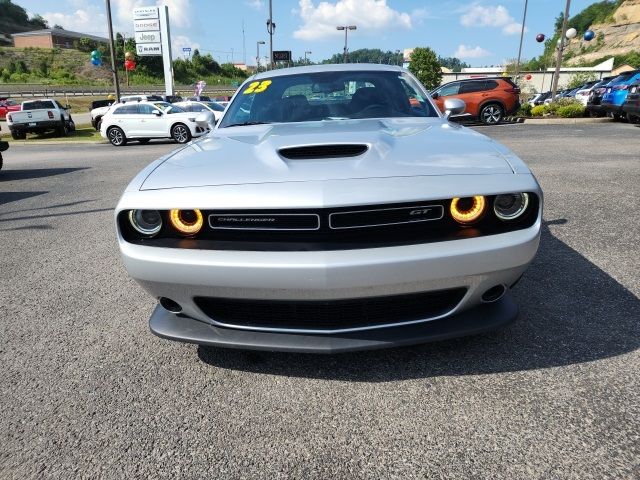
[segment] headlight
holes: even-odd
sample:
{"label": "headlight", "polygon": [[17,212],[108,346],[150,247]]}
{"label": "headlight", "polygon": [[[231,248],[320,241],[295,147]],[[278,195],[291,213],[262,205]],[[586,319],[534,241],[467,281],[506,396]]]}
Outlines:
{"label": "headlight", "polygon": [[453,198],[450,207],[450,212],[452,216],[457,222],[465,225],[474,223],[481,218],[485,210],[486,202],[484,196],[472,196],[474,197]]}
{"label": "headlight", "polygon": [[158,233],[162,226],[162,218],[158,211],[154,210],[131,210],[129,213],[129,221],[135,230],[140,233],[147,236],[152,236]]}
{"label": "headlight", "polygon": [[529,195],[526,193],[511,193],[509,194],[498,195],[495,199],[494,204],[494,210],[495,214],[499,219],[507,221],[509,220],[513,220],[519,217],[526,211],[529,204]]}
{"label": "headlight", "polygon": [[201,229],[203,225],[203,217],[201,211],[197,209],[191,210],[184,210],[172,209],[169,214],[171,225],[180,233],[186,235],[193,235],[198,233]]}

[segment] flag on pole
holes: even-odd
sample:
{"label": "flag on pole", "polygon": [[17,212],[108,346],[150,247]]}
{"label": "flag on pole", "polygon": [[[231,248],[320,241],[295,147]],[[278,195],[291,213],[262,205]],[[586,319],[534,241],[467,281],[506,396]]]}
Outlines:
{"label": "flag on pole", "polygon": [[202,92],[206,86],[206,82],[202,80],[200,81],[198,81],[195,85],[195,96],[200,96]]}

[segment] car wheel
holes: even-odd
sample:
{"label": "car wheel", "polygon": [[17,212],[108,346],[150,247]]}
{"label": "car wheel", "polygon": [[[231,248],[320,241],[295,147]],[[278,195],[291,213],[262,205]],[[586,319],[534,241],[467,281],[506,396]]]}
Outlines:
{"label": "car wheel", "polygon": [[146,144],[151,140],[148,138],[142,138],[138,139],[138,141],[140,144]]}
{"label": "car wheel", "polygon": [[70,116],[68,124],[69,126],[69,130],[70,132],[74,132],[76,129],[75,123],[71,117]]}
{"label": "car wheel", "polygon": [[640,117],[627,113],[626,115],[628,123],[636,124],[640,122]]}
{"label": "car wheel", "polygon": [[97,117],[95,121],[95,128],[97,131],[101,131],[100,130],[101,125],[102,117]]}
{"label": "car wheel", "polygon": [[184,124],[178,123],[172,127],[171,134],[172,138],[178,143],[183,144],[189,142],[191,139],[191,134],[188,127]]}
{"label": "car wheel", "polygon": [[22,132],[15,131],[11,132],[11,135],[14,140],[19,140],[26,139],[26,133]]}
{"label": "car wheel", "polygon": [[62,122],[64,123],[59,127],[57,127],[56,132],[58,136],[63,137],[67,136],[69,132],[69,127],[67,123],[66,122]]}
{"label": "car wheel", "polygon": [[120,128],[116,127],[111,127],[107,132],[107,136],[111,144],[115,146],[122,146],[128,142],[124,133]]}
{"label": "car wheel", "polygon": [[479,116],[482,123],[490,125],[498,124],[502,120],[504,113],[503,109],[500,105],[496,104],[488,104],[483,107],[480,112]]}
{"label": "car wheel", "polygon": [[3,158],[1,152],[0,154],[0,170],[2,169],[3,165]]}

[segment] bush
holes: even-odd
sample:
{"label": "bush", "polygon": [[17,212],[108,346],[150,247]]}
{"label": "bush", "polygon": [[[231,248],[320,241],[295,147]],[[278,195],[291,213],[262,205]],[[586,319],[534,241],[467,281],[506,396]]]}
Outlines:
{"label": "bush", "polygon": [[546,112],[547,114],[547,106],[543,105],[538,105],[534,107],[532,107],[530,112],[531,116],[537,117],[538,116],[543,116]]}
{"label": "bush", "polygon": [[565,118],[575,118],[584,116],[585,111],[585,107],[581,104],[576,102],[576,103],[571,104],[559,107],[556,112],[558,116]]}
{"label": "bush", "polygon": [[561,98],[554,101],[547,105],[547,113],[554,115],[556,115],[558,110],[562,107],[573,105],[583,105],[572,98]]}
{"label": "bush", "polygon": [[517,115],[522,116],[527,116],[525,117],[531,116],[531,113],[532,107],[529,103],[525,103],[523,104],[522,104],[517,114]]}

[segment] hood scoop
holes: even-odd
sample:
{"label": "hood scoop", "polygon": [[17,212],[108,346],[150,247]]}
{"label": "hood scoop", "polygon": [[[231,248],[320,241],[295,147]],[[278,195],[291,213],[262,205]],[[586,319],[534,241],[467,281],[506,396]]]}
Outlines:
{"label": "hood scoop", "polygon": [[318,145],[280,148],[278,152],[281,156],[287,159],[293,160],[316,159],[351,157],[362,155],[369,149],[368,145],[362,144],[325,144],[323,145]]}

